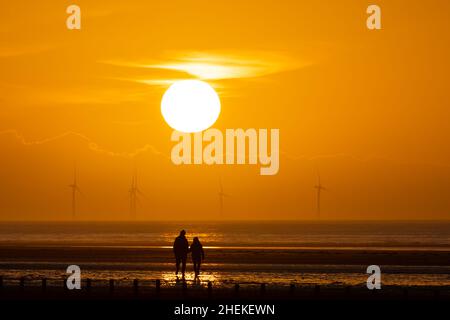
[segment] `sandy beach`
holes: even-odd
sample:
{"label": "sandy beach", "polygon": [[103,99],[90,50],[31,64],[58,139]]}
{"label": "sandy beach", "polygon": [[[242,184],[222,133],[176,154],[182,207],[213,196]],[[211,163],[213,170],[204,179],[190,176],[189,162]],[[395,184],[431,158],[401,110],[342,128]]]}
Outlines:
{"label": "sandy beach", "polygon": [[[389,265],[421,266],[425,265],[450,266],[450,251],[444,249],[438,250],[422,250],[406,249],[400,250],[387,248],[382,250],[368,248],[356,249],[304,248],[300,249],[272,248],[210,248],[206,247],[207,253],[206,263],[211,264],[225,263],[232,264],[240,263],[257,264],[307,264],[368,265],[372,264]],[[91,263],[109,262],[113,263],[125,261],[139,263],[170,263],[173,259],[173,254],[170,248],[121,247],[91,246],[31,246],[0,246],[0,261],[13,263],[17,261],[38,263],[40,261],[68,263],[74,261]]]}
{"label": "sandy beach", "polygon": [[[369,265],[377,265],[381,268],[383,285],[397,287],[445,287],[450,285],[450,268],[449,223],[413,223],[383,222],[375,223],[355,222],[343,223],[284,222],[224,223],[199,222],[185,225],[189,239],[198,234],[203,241],[206,257],[202,266],[200,286],[205,288],[210,281],[215,288],[232,289],[236,283],[243,285],[258,285],[262,283],[276,287],[285,287],[293,283],[299,287],[322,286],[360,287],[365,285],[368,276],[366,270]],[[83,223],[0,223],[0,272],[5,286],[17,286],[19,279],[24,278],[27,286],[40,286],[42,279],[47,279],[49,286],[60,286],[69,265],[78,265],[81,269],[83,280],[90,279],[100,286],[107,286],[110,279],[114,280],[117,286],[126,286],[138,278],[142,285],[150,286],[159,280],[162,288],[176,288],[179,283],[174,271],[174,259],[171,246],[175,235],[180,226],[175,223]],[[186,278],[190,284],[194,278],[191,261],[189,256]],[[421,237],[416,235],[420,229]]]}

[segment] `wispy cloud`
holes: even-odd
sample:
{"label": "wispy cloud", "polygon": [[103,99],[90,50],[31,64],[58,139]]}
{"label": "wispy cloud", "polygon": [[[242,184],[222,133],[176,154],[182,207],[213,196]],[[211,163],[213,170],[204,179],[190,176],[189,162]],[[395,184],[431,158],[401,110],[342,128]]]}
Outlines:
{"label": "wispy cloud", "polygon": [[42,145],[66,138],[71,136],[76,137],[86,142],[88,149],[96,153],[113,157],[130,158],[134,158],[144,153],[149,152],[162,157],[169,158],[166,154],[156,149],[153,145],[147,144],[141,147],[129,152],[115,152],[107,149],[100,146],[90,138],[83,134],[71,131],[66,132],[50,137],[40,139],[36,140],[28,140],[20,133],[14,129],[7,129],[9,130],[0,131],[0,135],[6,135],[8,134],[14,136],[16,140],[20,143],[25,146],[37,146]]}
{"label": "wispy cloud", "polygon": [[[0,135],[11,135],[20,143],[25,146],[39,146],[63,139],[69,137],[75,137],[85,142],[89,150],[95,153],[108,156],[131,159],[139,156],[145,153],[149,152],[153,154],[170,160],[170,156],[160,151],[152,145],[146,144],[134,150],[127,152],[116,152],[100,146],[94,141],[86,135],[72,131],[68,131],[54,136],[35,140],[27,139],[15,129],[9,129],[0,131]],[[325,159],[346,159],[364,163],[369,162],[381,162],[407,166],[427,166],[445,168],[449,168],[450,164],[445,163],[422,161],[410,161],[412,160],[403,161],[400,159],[396,159],[383,156],[372,155],[364,157],[360,157],[345,153],[314,155],[296,155],[281,149],[280,154],[281,156],[292,161],[301,161],[301,160],[314,162]]]}
{"label": "wispy cloud", "polygon": [[[137,68],[142,68],[160,70],[175,71],[192,78],[196,78],[202,80],[217,80],[261,77],[281,72],[300,68],[309,65],[310,63],[297,61],[285,54],[274,52],[256,51],[258,52],[236,53],[227,52],[217,53],[185,52],[169,55],[157,60],[149,61],[126,61],[118,60],[102,61],[100,62],[118,66]],[[158,78],[138,79],[129,79],[134,81],[151,85],[166,85],[180,79],[174,79],[172,73],[170,78],[162,78],[159,73]]]}

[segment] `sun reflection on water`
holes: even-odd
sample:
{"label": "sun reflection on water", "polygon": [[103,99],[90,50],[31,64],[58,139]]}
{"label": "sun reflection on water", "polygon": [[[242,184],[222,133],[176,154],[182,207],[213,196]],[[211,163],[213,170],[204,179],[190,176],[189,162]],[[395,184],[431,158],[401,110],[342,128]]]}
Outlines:
{"label": "sun reflection on water", "polygon": [[196,278],[194,272],[187,272],[184,279],[180,275],[176,276],[174,272],[162,272],[161,275],[163,285],[168,286],[182,286],[184,281],[190,286],[207,287],[209,281],[214,285],[222,282],[220,274],[215,272],[201,273],[199,277]]}

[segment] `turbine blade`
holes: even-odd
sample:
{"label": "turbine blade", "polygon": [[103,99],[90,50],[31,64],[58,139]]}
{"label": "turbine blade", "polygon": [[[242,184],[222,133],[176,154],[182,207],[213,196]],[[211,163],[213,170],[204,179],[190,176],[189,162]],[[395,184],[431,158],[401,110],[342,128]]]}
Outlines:
{"label": "turbine blade", "polygon": [[78,186],[75,186],[75,190],[80,193],[80,196],[81,194],[84,198],[85,195],[84,194]]}
{"label": "turbine blade", "polygon": [[136,193],[144,197],[145,199],[145,194],[140,190],[142,189],[136,188],[134,189]]}
{"label": "turbine blade", "polygon": [[136,189],[137,193],[145,198],[147,196],[145,194],[138,189]]}

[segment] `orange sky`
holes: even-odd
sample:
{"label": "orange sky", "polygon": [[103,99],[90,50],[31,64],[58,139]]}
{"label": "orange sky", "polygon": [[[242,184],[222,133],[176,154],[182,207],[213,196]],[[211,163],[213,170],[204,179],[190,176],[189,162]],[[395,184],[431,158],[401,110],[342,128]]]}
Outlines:
{"label": "orange sky", "polygon": [[[450,72],[450,1],[286,1],[162,0],[121,2],[91,0],[77,1],[82,13],[82,31],[68,30],[65,25],[67,1],[10,1],[1,5],[0,17],[0,220],[70,219],[73,166],[77,162],[79,185],[84,195],[79,197],[77,219],[126,219],[130,218],[128,194],[133,167],[137,167],[140,188],[147,196],[139,200],[138,219],[312,219],[316,217],[315,186],[319,170],[326,190],[322,193],[322,219],[448,219],[450,215],[450,105],[448,79]],[[171,130],[160,114],[161,97],[172,81],[197,78],[207,81],[218,91],[223,110],[214,127],[223,131],[227,128],[280,128],[280,170],[277,176],[260,176],[258,166],[174,166],[168,157],[174,144],[170,140]],[[382,31],[369,31],[366,27],[366,7],[374,2],[382,8]],[[223,216],[219,215],[219,178],[227,194]]]}

